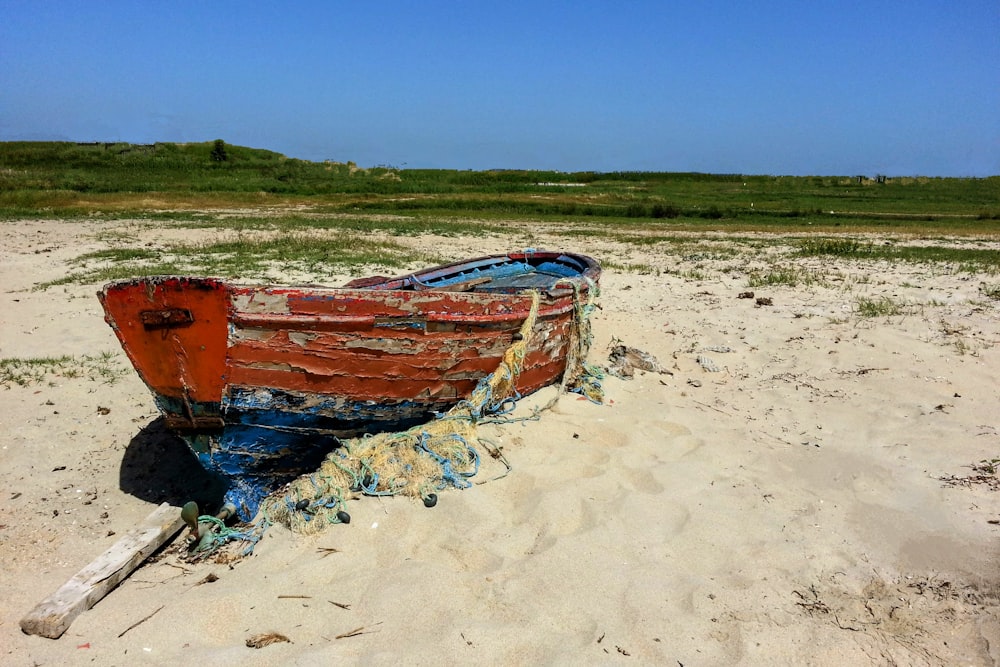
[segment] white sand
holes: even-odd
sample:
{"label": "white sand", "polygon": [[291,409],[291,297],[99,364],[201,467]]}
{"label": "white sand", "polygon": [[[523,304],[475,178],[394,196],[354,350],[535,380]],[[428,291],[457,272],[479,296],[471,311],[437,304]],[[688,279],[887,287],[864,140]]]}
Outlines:
{"label": "white sand", "polygon": [[[605,260],[654,267],[649,274],[606,269],[590,360],[604,362],[612,338],[654,354],[673,374],[640,373],[631,381],[607,378],[603,407],[567,395],[539,421],[483,428],[483,434],[502,444],[514,471],[502,480],[443,494],[434,510],[406,499],[362,499],[350,504],[353,522],[307,538],[273,527],[250,558],[233,566],[183,563],[178,556],[181,538],[78,619],[59,641],[23,635],[19,619],[176,490],[161,469],[191,465],[170,441],[158,440],[154,461],[132,441],[157,417],[150,395],[129,367],[101,312],[94,285],[30,289],[72,271],[69,259],[107,245],[94,236],[124,223],[28,221],[0,225],[0,358],[116,353],[116,367],[129,371],[115,384],[65,376],[0,390],[0,563],[0,664],[59,664],[498,664],[817,664],[992,664],[1000,659],[999,525],[1000,495],[984,486],[946,487],[939,477],[971,475],[970,464],[998,456],[1000,303],[982,296],[978,283],[998,280],[925,265],[793,260],[827,275],[826,283],[795,287],[747,288],[747,269],[765,266],[757,255],[688,259],[586,239],[559,239],[523,229],[496,239],[409,238],[404,241],[456,259],[529,245],[587,252]],[[905,315],[865,319],[853,312],[856,299],[884,297],[913,305]],[[250,636],[272,630],[292,640],[253,650],[244,644]],[[128,225],[127,233],[153,243],[160,233],[142,225]],[[549,388],[522,402],[520,416],[553,395]],[[709,373],[696,361],[701,354],[722,370]],[[753,288],[755,299],[736,298]]]}

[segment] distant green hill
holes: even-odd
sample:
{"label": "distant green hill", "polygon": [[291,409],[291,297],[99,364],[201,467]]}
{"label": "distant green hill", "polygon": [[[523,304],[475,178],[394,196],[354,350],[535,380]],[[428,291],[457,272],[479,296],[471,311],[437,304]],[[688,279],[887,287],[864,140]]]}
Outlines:
{"label": "distant green hill", "polygon": [[[317,194],[327,192],[342,192],[347,181],[359,171],[347,164],[317,163],[288,158],[272,151],[224,144],[220,155],[215,142],[178,144],[160,143],[146,145],[122,143],[0,142],[0,191],[24,189],[53,190],[98,193],[145,192],[262,192],[297,194]],[[366,170],[364,176],[380,175]]]}
{"label": "distant green hill", "polygon": [[[0,142],[0,163],[10,167],[116,168],[126,164],[140,164],[153,168],[204,166],[213,162],[212,153],[216,142],[138,144],[98,142],[84,143],[62,142]],[[234,164],[259,166],[271,165],[284,161],[285,157],[272,151],[235,146],[223,143],[226,160]]]}

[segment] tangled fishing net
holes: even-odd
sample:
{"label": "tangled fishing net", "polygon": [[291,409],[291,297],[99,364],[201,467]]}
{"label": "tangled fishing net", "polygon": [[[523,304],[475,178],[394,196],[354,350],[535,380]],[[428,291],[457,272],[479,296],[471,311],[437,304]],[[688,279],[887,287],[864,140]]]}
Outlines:
{"label": "tangled fishing net", "polygon": [[[400,432],[376,434],[342,441],[342,445],[330,453],[314,473],[300,477],[264,501],[259,519],[263,527],[276,521],[299,533],[315,533],[332,524],[350,522],[345,502],[359,495],[404,495],[422,499],[425,505],[432,506],[437,502],[437,492],[446,488],[468,488],[480,465],[479,445],[509,468],[501,453],[477,436],[477,425],[486,421],[503,421],[502,415],[511,410],[519,395],[516,390],[516,380],[522,369],[538,313],[539,295],[535,292],[530,312],[496,370],[481,380],[470,396],[430,422]],[[602,400],[600,368],[584,363],[591,342],[590,317],[598,287],[591,282],[584,298],[580,285],[575,283],[574,314],[561,390],[579,393],[598,403]],[[558,396],[536,412],[547,409],[557,400]]]}

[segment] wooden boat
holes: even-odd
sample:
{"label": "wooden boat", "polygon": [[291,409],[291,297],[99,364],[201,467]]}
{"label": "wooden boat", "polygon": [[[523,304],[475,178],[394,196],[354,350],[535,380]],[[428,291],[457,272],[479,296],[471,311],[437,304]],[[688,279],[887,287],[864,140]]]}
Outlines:
{"label": "wooden boat", "polygon": [[521,396],[558,381],[565,370],[577,304],[596,286],[601,269],[594,259],[576,254],[529,250],[448,264],[395,278],[376,277],[354,281],[341,288],[244,286],[206,277],[157,276],[110,283],[98,294],[105,314],[137,372],[150,389],[167,425],[185,440],[205,468],[225,477],[231,486],[226,500],[233,503],[244,520],[251,519],[261,498],[283,482],[315,468],[343,437],[407,428],[427,420],[469,395],[480,379],[494,371],[531,310],[534,291],[540,295],[537,318],[516,387]]}

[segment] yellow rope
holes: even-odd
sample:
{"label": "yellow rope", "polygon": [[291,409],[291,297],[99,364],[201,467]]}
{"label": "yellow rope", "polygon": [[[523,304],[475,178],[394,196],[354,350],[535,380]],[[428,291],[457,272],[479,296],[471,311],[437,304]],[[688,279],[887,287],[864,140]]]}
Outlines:
{"label": "yellow rope", "polygon": [[[478,454],[472,444],[479,443],[477,425],[481,419],[497,412],[503,404],[516,395],[516,381],[521,372],[537,320],[540,299],[539,292],[533,292],[531,308],[512,344],[507,348],[497,369],[480,381],[467,399],[462,400],[446,413],[427,423],[401,432],[383,433],[351,439],[329,454],[315,473],[300,477],[262,503],[263,521],[280,522],[299,533],[315,533],[330,524],[351,520],[345,510],[345,501],[362,493],[372,495],[404,495],[423,498],[428,505],[436,501],[434,493],[450,485],[461,487],[471,485],[467,480],[478,469]],[[574,281],[574,315],[566,352],[567,361],[560,390],[580,393],[596,402],[601,402],[600,369],[584,363],[591,341],[589,318],[598,292],[596,283],[589,282],[586,301],[581,295],[582,285]],[[558,399],[558,395],[534,414],[550,408]]]}
{"label": "yellow rope", "polygon": [[[301,533],[317,532],[329,524],[344,521],[344,499],[365,490],[375,495],[407,495],[426,499],[449,483],[455,484],[475,472],[477,453],[471,446],[476,440],[477,420],[516,394],[516,380],[521,371],[537,318],[540,296],[535,291],[530,310],[514,342],[509,346],[496,370],[481,381],[469,396],[437,419],[401,432],[375,434],[345,441],[342,447],[330,453],[315,473],[302,476],[261,503],[268,520],[280,522]],[[449,470],[452,477],[446,480]]]}

